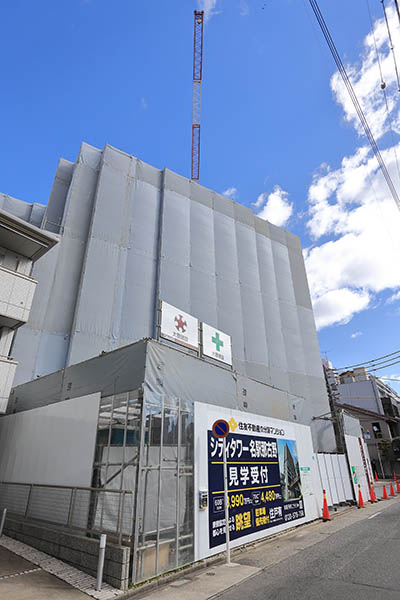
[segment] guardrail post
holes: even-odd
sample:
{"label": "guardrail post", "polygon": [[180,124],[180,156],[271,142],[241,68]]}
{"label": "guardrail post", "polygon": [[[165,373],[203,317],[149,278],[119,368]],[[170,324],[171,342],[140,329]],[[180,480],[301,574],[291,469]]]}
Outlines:
{"label": "guardrail post", "polygon": [[8,508],[4,508],[2,517],[0,525],[0,538],[2,535],[4,526],[6,517],[7,509]]}
{"label": "guardrail post", "polygon": [[100,538],[98,563],[97,572],[96,587],[96,591],[101,591],[104,563],[106,543],[106,538],[107,538],[106,534],[101,534]]}

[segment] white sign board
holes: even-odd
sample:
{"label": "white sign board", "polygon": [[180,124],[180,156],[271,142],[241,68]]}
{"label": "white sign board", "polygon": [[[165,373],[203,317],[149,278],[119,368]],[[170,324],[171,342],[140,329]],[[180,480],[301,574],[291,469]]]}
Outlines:
{"label": "white sign board", "polygon": [[306,426],[217,406],[195,402],[195,489],[197,493],[208,494],[207,507],[198,506],[195,512],[195,561],[225,550],[225,526],[223,468],[223,441],[216,438],[213,432],[213,424],[220,419],[226,420],[230,428],[226,441],[227,454],[228,500],[230,537],[232,547],[247,543],[299,524],[316,519],[320,516],[322,493],[317,464],[313,450],[310,428]]}
{"label": "white sign board", "polygon": [[204,323],[203,322],[202,329],[203,355],[204,355],[225,363],[232,366],[232,360],[231,337],[224,333]]}
{"label": "white sign board", "polygon": [[171,305],[163,301],[162,300],[161,315],[161,325],[160,336],[164,338],[175,342],[191,349],[198,351],[199,341],[199,334],[198,330],[199,324],[198,319]]}

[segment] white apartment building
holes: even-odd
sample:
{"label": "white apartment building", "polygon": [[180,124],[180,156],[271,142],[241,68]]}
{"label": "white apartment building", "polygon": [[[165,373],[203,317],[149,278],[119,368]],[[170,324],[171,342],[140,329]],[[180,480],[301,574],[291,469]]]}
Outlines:
{"label": "white apartment building", "polygon": [[58,242],[57,236],[47,232],[19,218],[0,208],[0,414],[5,413],[18,362],[12,358],[12,345],[15,331],[28,320],[35,290],[37,281],[31,277],[32,264],[44,254]]}

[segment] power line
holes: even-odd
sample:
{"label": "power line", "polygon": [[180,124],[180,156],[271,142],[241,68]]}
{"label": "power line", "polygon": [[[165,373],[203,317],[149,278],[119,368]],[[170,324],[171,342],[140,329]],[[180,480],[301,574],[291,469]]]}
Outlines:
{"label": "power line", "polygon": [[393,0],[395,1],[396,11],[398,16],[399,22],[400,25],[400,11],[399,7],[398,0]]}
{"label": "power line", "polygon": [[368,369],[369,372],[371,372],[383,369],[400,363],[400,360],[398,360],[396,361],[391,363],[384,366],[379,367],[371,369]]}
{"label": "power line", "polygon": [[386,109],[387,114],[388,118],[391,135],[393,152],[394,154],[397,172],[399,180],[400,182],[400,169],[397,154],[393,128],[392,119],[390,113],[386,90],[386,84],[383,78],[383,76],[380,58],[376,40],[374,24],[373,23],[369,0],[366,0],[367,7],[371,26],[371,31],[373,38],[375,50],[379,71],[381,84],[380,86],[384,96]]}
{"label": "power line", "polygon": [[309,1],[331,52],[352,101],[355,109],[363,127],[372,149],[377,159],[382,172],[394,200],[400,211],[400,200],[396,190],[386,166],[367,121],[348,76],[337,50],[316,0],[309,0]]}
{"label": "power line", "polygon": [[389,357],[393,356],[397,354],[400,354],[400,350],[398,350],[394,352],[380,357],[359,363],[347,366],[337,369],[342,371],[347,369],[351,369],[355,367],[367,365],[371,363],[376,363],[376,362]]}
{"label": "power line", "polygon": [[398,91],[400,91],[400,87],[399,76],[398,72],[397,63],[394,51],[394,48],[390,31],[390,28],[385,7],[384,0],[381,0],[382,5],[388,34],[389,41],[389,45],[392,53],[393,58],[396,77],[398,87]]}

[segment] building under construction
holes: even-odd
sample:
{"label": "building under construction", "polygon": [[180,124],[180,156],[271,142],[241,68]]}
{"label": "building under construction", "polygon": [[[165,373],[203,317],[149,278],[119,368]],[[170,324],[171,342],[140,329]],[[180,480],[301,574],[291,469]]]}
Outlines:
{"label": "building under construction", "polygon": [[[64,535],[56,546],[52,530],[51,553],[92,573],[92,562],[76,550],[77,543],[89,555],[98,534],[106,531],[115,547],[105,571],[105,579],[119,588],[221,551],[224,541],[221,446],[211,433],[214,420],[223,417],[231,425],[228,440],[231,505],[229,522],[234,546],[317,517],[322,488],[314,452],[336,451],[332,422],[312,418],[330,412],[301,247],[298,237],[255,216],[252,210],[166,169],[160,170],[108,145],[102,150],[83,144],[75,163],[60,160],[47,208],[41,208],[40,228],[55,235],[59,243],[34,266],[33,275],[38,284],[28,323],[16,333],[13,354],[19,364],[6,415],[0,421],[0,505],[30,521],[22,535],[18,520],[8,519],[8,534],[29,537],[29,544],[51,544],[37,525],[47,519],[84,540]],[[23,215],[24,202],[8,201],[8,211]]]}

